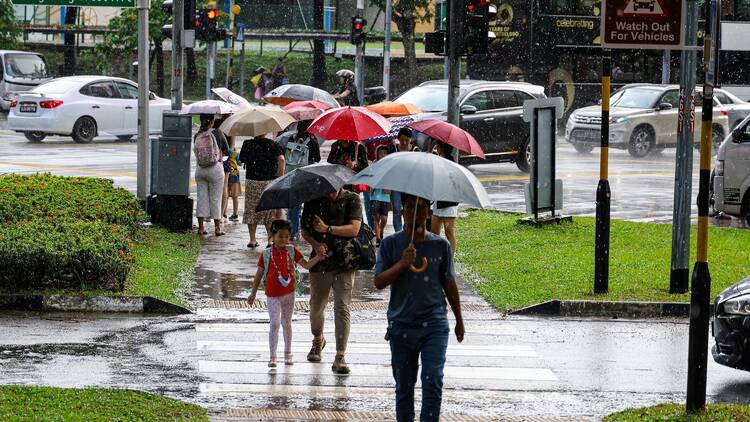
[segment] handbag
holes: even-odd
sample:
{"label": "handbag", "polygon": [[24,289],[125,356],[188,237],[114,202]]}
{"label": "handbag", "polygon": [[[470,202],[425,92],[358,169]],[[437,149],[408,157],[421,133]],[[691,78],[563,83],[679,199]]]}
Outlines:
{"label": "handbag", "polygon": [[376,260],[376,254],[375,235],[372,229],[366,224],[362,222],[358,236],[353,238],[346,238],[336,237],[333,242],[333,255],[336,260],[341,263],[342,268],[346,270],[370,270],[375,266]]}

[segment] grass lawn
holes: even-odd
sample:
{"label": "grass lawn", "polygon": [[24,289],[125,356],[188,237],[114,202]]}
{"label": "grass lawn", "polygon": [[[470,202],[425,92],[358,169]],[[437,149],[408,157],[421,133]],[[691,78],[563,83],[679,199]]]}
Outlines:
{"label": "grass lawn", "polygon": [[95,421],[107,420],[130,421],[209,421],[206,410],[199,406],[149,393],[128,390],[106,389],[66,389],[46,387],[0,386],[0,420],[27,421]]}
{"label": "grass lawn", "polygon": [[[492,305],[501,310],[511,310],[554,299],[675,301],[689,302],[689,294],[674,295],[668,294],[671,256],[671,225],[612,221],[611,236],[609,294],[593,295],[594,248],[595,219],[591,217],[574,217],[574,223],[536,228],[516,224],[521,214],[475,211],[469,217],[457,221],[457,262],[469,273],[479,277],[473,285]],[[711,227],[709,237],[709,261],[712,280],[712,296],[750,274],[750,230]],[[693,227],[691,261],[695,255],[695,227]]]}
{"label": "grass lawn", "polygon": [[733,422],[750,421],[750,406],[739,404],[708,404],[705,411],[693,414],[686,414],[684,404],[662,404],[657,406],[635,409],[630,409],[607,416],[602,419],[606,422],[618,422],[643,421],[648,422],[652,421],[677,422]]}
{"label": "grass lawn", "polygon": [[193,281],[193,271],[200,249],[199,237],[192,233],[179,233],[171,232],[163,228],[152,227],[139,230],[133,246],[133,266],[125,284],[124,295],[143,296],[150,296],[177,304],[185,305],[187,297]]}

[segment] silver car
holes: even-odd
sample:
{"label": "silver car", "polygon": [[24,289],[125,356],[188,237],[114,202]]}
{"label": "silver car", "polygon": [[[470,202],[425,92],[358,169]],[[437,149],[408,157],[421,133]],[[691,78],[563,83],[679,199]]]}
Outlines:
{"label": "silver car", "polygon": [[744,217],[750,226],[750,117],[746,117],[721,144],[716,157],[712,180],[713,205],[716,211],[738,217]]}
{"label": "silver car", "polygon": [[0,50],[0,110],[9,110],[11,101],[17,92],[28,91],[45,82],[51,80],[46,62],[43,56],[37,53],[11,50]]}
{"label": "silver car", "polygon": [[[644,157],[651,153],[676,146],[678,118],[679,85],[630,84],[625,86],[613,94],[610,99],[610,125],[609,144],[611,148],[627,149],[633,157]],[[574,146],[578,152],[587,153],[600,145],[601,106],[591,106],[575,110],[569,117],[565,132],[565,139]],[[720,142],[729,131],[728,111],[722,107],[721,103],[714,99],[713,122],[712,131],[714,142]],[[700,89],[696,89],[696,105],[694,123],[694,128],[700,126],[702,98]]]}

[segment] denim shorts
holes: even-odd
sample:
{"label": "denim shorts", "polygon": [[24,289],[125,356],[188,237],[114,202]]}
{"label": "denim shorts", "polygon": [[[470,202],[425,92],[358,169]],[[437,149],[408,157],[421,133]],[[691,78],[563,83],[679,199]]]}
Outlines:
{"label": "denim shorts", "polygon": [[238,175],[232,175],[230,174],[228,179],[228,183],[230,184],[235,183],[240,183],[240,176]]}

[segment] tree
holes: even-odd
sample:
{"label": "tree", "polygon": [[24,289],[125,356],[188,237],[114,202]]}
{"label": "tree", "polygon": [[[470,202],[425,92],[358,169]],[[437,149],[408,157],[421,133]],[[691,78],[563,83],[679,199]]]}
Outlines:
{"label": "tree", "polygon": [[[106,74],[111,73],[109,66],[115,57],[122,56],[123,52],[128,52],[132,57],[136,54],[138,41],[138,30],[137,25],[138,11],[134,8],[127,8],[122,11],[119,16],[112,18],[108,26],[112,32],[105,36],[103,43],[97,45],[95,50],[98,60],[98,66],[100,71]],[[157,95],[164,96],[164,66],[163,43],[166,37],[162,32],[162,26],[171,22],[171,18],[162,8],[162,1],[151,1],[149,12],[149,42],[154,44],[149,63],[153,63],[155,57],[157,72]]]}
{"label": "tree", "polygon": [[21,34],[21,31],[15,19],[15,12],[12,3],[8,0],[0,0],[0,45],[7,46],[7,48],[13,48],[18,46],[18,39]]}
{"label": "tree", "polygon": [[[410,87],[416,83],[417,68],[415,44],[414,39],[415,29],[417,22],[424,23],[429,21],[433,17],[433,13],[430,9],[430,0],[392,0],[392,19],[401,34],[404,48],[405,61],[407,70],[407,81]],[[390,0],[371,0],[371,4],[377,6],[383,11],[385,10],[385,2]]]}

